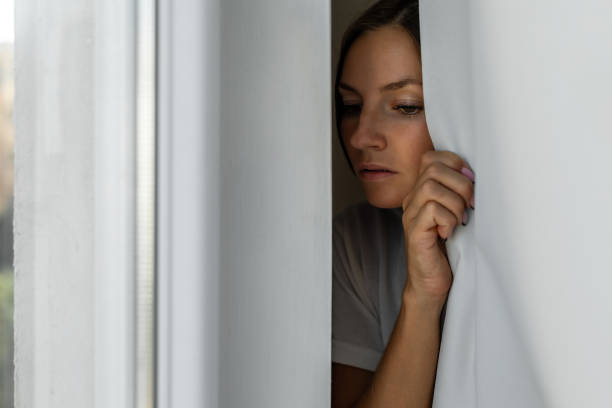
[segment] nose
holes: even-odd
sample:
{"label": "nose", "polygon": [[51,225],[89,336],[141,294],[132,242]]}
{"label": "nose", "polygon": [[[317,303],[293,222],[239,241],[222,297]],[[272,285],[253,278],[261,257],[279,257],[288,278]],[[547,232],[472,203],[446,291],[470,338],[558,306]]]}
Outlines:
{"label": "nose", "polygon": [[362,150],[370,148],[368,149],[383,150],[386,146],[386,140],[381,130],[380,121],[379,121],[375,112],[369,112],[362,110],[360,114],[356,130],[350,135],[350,143],[354,148]]}

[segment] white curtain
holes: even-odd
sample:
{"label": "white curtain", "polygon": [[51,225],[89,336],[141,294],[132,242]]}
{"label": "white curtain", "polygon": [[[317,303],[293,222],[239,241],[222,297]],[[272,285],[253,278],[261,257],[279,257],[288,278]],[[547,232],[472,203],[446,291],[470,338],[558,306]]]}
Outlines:
{"label": "white curtain", "polygon": [[509,2],[485,0],[427,0],[420,3],[423,68],[427,121],[436,149],[455,151],[469,161],[476,174],[475,210],[467,227],[460,227],[447,243],[454,281],[447,306],[434,399],[435,408],[457,407],[612,407],[612,390],[609,371],[612,366],[612,298],[609,294],[612,277],[609,257],[612,226],[612,120],[612,3],[596,0],[520,0]]}

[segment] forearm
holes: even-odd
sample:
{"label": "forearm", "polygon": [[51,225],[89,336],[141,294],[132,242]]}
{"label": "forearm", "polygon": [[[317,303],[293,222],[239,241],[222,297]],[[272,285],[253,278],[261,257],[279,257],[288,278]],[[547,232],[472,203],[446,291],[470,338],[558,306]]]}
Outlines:
{"label": "forearm", "polygon": [[435,376],[440,343],[440,314],[444,302],[420,299],[408,290],[404,295],[400,312],[390,339],[371,383],[367,390],[354,406],[358,408],[377,407],[407,407],[412,408],[431,407]]}

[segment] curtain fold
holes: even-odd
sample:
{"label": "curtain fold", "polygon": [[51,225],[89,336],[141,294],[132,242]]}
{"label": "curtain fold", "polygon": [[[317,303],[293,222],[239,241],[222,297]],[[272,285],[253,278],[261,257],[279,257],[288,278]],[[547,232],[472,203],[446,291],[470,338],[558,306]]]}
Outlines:
{"label": "curtain fold", "polygon": [[476,172],[475,208],[466,227],[459,226],[447,245],[454,281],[447,305],[433,407],[612,407],[612,392],[609,386],[609,369],[612,365],[612,322],[612,298],[608,294],[612,278],[608,254],[612,224],[612,164],[612,122],[610,118],[612,87],[612,3],[594,0],[577,3],[566,0],[498,2],[479,0],[431,0],[420,4],[423,77],[428,125],[436,150],[452,150],[466,159]]}

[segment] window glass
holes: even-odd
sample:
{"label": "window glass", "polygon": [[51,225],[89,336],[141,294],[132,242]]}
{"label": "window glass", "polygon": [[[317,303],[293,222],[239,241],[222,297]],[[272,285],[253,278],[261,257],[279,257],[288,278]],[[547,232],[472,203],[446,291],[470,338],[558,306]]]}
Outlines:
{"label": "window glass", "polygon": [[0,407],[13,407],[13,401],[13,176],[14,172],[13,165],[13,97],[14,93],[13,70],[13,34],[14,30],[13,17],[13,1],[3,0],[0,4]]}

